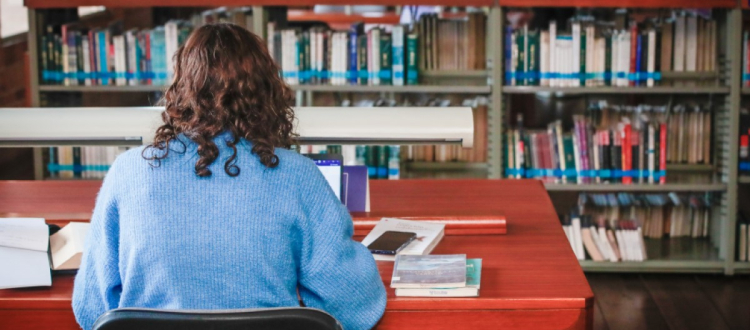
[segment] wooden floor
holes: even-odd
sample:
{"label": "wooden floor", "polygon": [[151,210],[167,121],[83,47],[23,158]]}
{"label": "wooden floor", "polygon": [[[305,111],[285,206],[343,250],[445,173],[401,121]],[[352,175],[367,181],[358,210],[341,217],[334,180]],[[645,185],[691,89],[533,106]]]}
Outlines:
{"label": "wooden floor", "polygon": [[704,329],[750,329],[750,277],[746,276],[727,277],[720,275],[688,275],[586,274],[596,299],[594,329]]}

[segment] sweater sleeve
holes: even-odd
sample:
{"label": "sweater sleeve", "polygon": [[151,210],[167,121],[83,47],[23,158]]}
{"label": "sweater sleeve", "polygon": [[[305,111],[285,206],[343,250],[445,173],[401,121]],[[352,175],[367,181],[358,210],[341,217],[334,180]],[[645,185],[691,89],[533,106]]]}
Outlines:
{"label": "sweater sleeve", "polygon": [[353,228],[352,220],[345,206],[336,198],[319,170],[313,166],[313,171],[308,171],[303,190],[303,205],[307,205],[307,219],[302,219],[302,245],[300,259],[299,292],[303,302],[308,307],[321,309],[331,314],[348,330],[369,329],[374,327],[384,312],[386,301],[386,293],[375,262],[370,252],[360,243],[352,240]]}
{"label": "sweater sleeve", "polygon": [[115,191],[117,174],[114,164],[103,182],[102,186],[97,197],[91,220],[91,224],[86,240],[80,268],[75,279],[72,301],[72,305],[76,320],[84,330],[91,329],[97,318],[105,312],[118,307],[122,287],[118,268],[119,224],[119,216]]}

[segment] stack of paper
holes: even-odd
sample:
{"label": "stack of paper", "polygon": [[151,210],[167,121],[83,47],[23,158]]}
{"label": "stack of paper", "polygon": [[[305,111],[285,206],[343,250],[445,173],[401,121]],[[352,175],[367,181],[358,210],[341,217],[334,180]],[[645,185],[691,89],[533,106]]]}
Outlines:
{"label": "stack of paper", "polygon": [[51,286],[51,277],[48,253],[49,230],[43,218],[0,218],[0,289],[24,287],[45,286]]}
{"label": "stack of paper", "polygon": [[[387,231],[408,232],[416,233],[416,238],[411,243],[398,253],[398,255],[426,255],[432,252],[437,245],[443,238],[445,225],[444,224],[432,223],[424,221],[415,221],[403,220],[392,218],[383,218],[361,242],[363,245],[367,246]],[[384,261],[394,261],[397,257],[394,255],[373,254],[375,260]]]}

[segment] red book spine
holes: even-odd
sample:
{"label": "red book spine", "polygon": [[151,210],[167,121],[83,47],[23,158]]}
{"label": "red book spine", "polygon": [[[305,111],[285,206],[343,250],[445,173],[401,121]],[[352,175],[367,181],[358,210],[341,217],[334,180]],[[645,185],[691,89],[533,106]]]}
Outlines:
{"label": "red book spine", "polygon": [[[637,52],[638,32],[637,25],[632,23],[630,34],[631,32],[630,55],[630,63],[629,72],[634,74],[636,71]],[[629,86],[635,86],[635,81],[630,79]]]}
{"label": "red book spine", "polygon": [[147,72],[147,82],[145,82],[149,85],[152,85],[152,78],[150,78],[150,74],[154,71],[152,70],[151,53],[151,45],[150,34],[148,33],[144,33],[145,45],[145,60],[146,62],[144,71]]}
{"label": "red book spine", "polygon": [[[666,173],[666,166],[667,132],[667,127],[666,123],[660,123],[660,149],[659,153],[660,157],[659,162],[659,169],[662,173]],[[659,180],[659,183],[666,183],[666,175],[662,175]]]}
{"label": "red book spine", "polygon": [[628,122],[628,124],[624,124],[622,136],[623,137],[622,146],[622,154],[623,158],[622,160],[623,168],[623,172],[627,173],[623,176],[622,181],[623,184],[632,184],[632,176],[626,172],[632,169],[632,154],[631,131],[631,126]]}

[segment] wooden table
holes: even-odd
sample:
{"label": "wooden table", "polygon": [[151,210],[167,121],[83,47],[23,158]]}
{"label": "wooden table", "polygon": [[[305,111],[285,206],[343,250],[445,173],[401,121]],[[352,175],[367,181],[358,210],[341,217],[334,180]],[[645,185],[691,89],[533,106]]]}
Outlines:
{"label": "wooden table", "polygon": [[[528,180],[402,180],[398,181],[370,181],[372,214],[355,215],[355,222],[358,217],[415,215],[430,216],[503,215],[508,219],[507,235],[447,235],[433,254],[465,253],[470,258],[483,258],[480,298],[396,298],[393,289],[388,289],[387,310],[377,329],[591,329],[593,322],[593,294],[562,230],[546,191],[540,182]],[[89,220],[100,181],[56,181],[34,182],[0,181],[0,216],[40,216],[57,223]],[[72,276],[54,276],[52,288],[0,290],[0,329],[77,329],[71,309]],[[379,262],[379,271],[387,288],[390,283],[392,262]]]}

